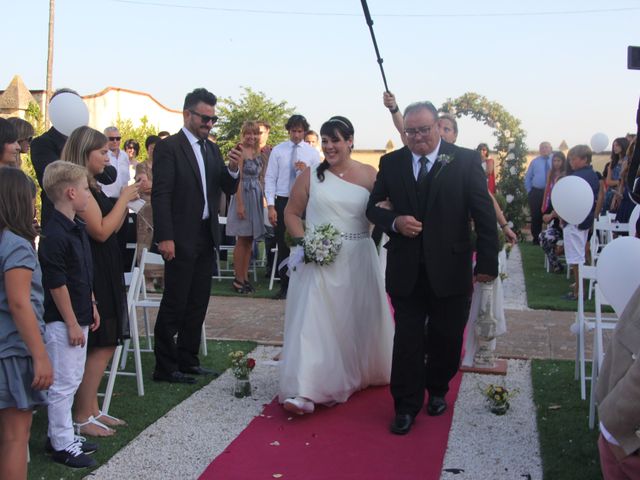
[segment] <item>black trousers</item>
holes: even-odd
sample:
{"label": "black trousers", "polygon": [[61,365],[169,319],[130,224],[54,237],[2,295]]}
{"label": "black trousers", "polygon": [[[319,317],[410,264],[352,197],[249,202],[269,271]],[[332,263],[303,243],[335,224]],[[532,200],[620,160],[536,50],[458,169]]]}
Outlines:
{"label": "black trousers", "polygon": [[542,230],[542,207],[544,195],[544,189],[532,188],[528,195],[528,201],[531,217],[531,235],[532,233],[534,243],[539,243],[539,235]]}
{"label": "black trousers", "polygon": [[[277,269],[282,261],[289,256],[290,251],[285,239],[286,226],[284,219],[284,210],[288,202],[288,197],[277,196],[275,199],[275,207],[277,215],[277,224],[274,229],[275,231],[275,236],[278,248],[278,256],[277,260],[278,264]],[[278,270],[280,279],[281,289],[287,291],[289,278],[287,274],[287,267]]]}
{"label": "black trousers", "polygon": [[[391,296],[391,300],[395,313],[395,330],[391,378],[390,386],[396,413],[409,414],[415,417],[420,411],[424,403],[425,389],[432,395],[444,396],[449,389],[448,385],[459,369],[464,329],[468,318],[470,305],[470,296],[436,297],[430,284],[425,270],[421,267],[416,284],[410,295],[406,297]],[[425,319],[429,316],[425,336]],[[425,353],[428,359],[425,364]]]}
{"label": "black trousers", "polygon": [[[198,354],[201,340],[201,331],[209,302],[214,260],[214,244],[210,228],[210,220],[206,220],[201,223],[197,236],[193,240],[196,250],[190,249],[190,253],[185,252],[183,247],[176,245],[176,257],[165,264],[165,287],[154,330],[155,340],[156,373],[167,374],[190,367],[199,366]],[[177,333],[177,342],[173,339]]]}

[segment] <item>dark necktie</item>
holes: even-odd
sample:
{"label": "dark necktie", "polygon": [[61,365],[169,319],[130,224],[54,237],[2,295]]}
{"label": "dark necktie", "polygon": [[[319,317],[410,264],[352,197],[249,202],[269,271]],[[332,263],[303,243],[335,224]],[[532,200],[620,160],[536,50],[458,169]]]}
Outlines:
{"label": "dark necktie", "polygon": [[200,144],[201,156],[202,156],[204,169],[205,179],[208,180],[209,175],[207,157],[207,149],[205,141],[205,140],[200,139],[202,140],[198,140],[199,146]]}
{"label": "dark necktie", "polygon": [[427,167],[429,160],[424,156],[423,156],[419,158],[420,168],[418,172],[417,181],[418,184],[422,183],[427,176],[428,172],[428,168]]}

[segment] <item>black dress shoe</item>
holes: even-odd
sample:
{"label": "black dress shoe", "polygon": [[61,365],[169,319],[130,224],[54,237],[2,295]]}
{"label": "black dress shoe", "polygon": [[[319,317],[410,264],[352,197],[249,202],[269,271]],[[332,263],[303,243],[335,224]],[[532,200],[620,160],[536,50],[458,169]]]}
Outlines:
{"label": "black dress shoe", "polygon": [[197,375],[214,375],[212,376],[217,377],[221,374],[213,370],[209,369],[199,366],[194,366],[192,367],[180,368],[180,372],[184,374]]}
{"label": "black dress shoe", "polygon": [[157,382],[182,383],[180,384],[192,384],[196,383],[196,379],[185,375],[181,372],[177,371],[169,373],[170,374],[161,373],[157,371],[153,373],[153,380]]}
{"label": "black dress shoe", "polygon": [[444,397],[438,396],[432,395],[434,396],[430,396],[427,406],[427,414],[431,416],[438,416],[442,414],[446,411],[447,407],[446,401],[445,401]]}
{"label": "black dress shoe", "polygon": [[411,415],[407,414],[396,414],[394,419],[390,426],[390,431],[395,434],[400,435],[407,434],[410,430],[414,419]]}

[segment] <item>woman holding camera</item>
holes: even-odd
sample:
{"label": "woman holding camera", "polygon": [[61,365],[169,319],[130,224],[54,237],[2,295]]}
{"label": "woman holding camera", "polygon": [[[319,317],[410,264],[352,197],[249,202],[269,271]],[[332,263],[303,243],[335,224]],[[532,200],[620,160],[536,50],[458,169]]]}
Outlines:
{"label": "woman holding camera", "polygon": [[254,239],[260,238],[265,234],[264,215],[264,192],[260,181],[266,163],[260,152],[259,142],[260,138],[259,123],[252,121],[245,121],[241,129],[241,142],[236,148],[242,152],[242,160],[239,166],[239,180],[237,192],[231,199],[227,216],[226,235],[237,237],[234,252],[234,266],[235,278],[232,285],[233,290],[242,294],[252,293],[255,291],[248,279],[248,273]]}

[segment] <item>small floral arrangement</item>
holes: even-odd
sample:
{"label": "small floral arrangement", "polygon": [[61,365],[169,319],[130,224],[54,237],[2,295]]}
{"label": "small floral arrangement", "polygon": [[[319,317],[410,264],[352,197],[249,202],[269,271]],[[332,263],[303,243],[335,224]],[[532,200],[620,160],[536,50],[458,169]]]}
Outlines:
{"label": "small floral arrangement", "polygon": [[239,379],[247,379],[251,371],[255,368],[256,362],[253,358],[246,356],[245,352],[239,351],[235,351],[228,354],[231,361],[231,365],[232,371],[235,377]]}
{"label": "small floral arrangement", "polygon": [[491,412],[497,415],[504,415],[510,407],[509,400],[515,397],[520,391],[516,389],[509,391],[506,387],[492,384],[488,384],[480,389],[487,402],[488,405]]}
{"label": "small floral arrangement", "polygon": [[323,266],[328,265],[334,262],[339,252],[342,245],[342,239],[341,234],[332,224],[321,224],[311,229],[307,229],[305,233],[303,242],[304,258],[305,263],[309,263],[313,262]]}

